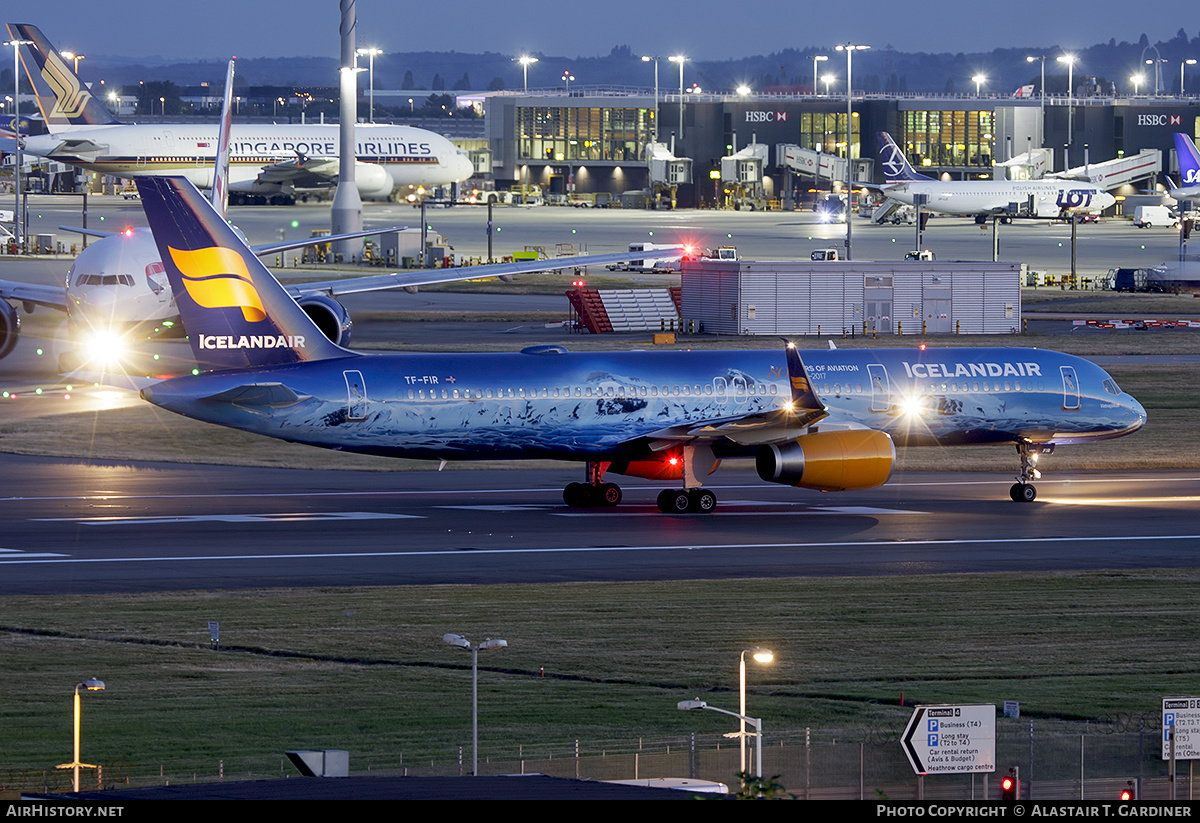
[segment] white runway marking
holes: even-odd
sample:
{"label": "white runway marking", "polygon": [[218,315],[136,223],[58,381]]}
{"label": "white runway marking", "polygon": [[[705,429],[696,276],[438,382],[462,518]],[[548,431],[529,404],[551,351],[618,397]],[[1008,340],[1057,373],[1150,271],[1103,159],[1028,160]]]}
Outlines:
{"label": "white runway marking", "polygon": [[43,553],[25,552],[20,550],[0,548],[0,564],[12,560],[36,558],[59,558],[68,556],[60,553]]}
{"label": "white runway marking", "polygon": [[253,523],[303,522],[312,521],[345,520],[418,519],[425,519],[418,515],[411,515],[370,512],[304,512],[300,513],[186,515],[153,517],[121,517],[117,516],[88,518],[38,518],[35,522],[70,522],[92,526],[117,525],[152,525],[195,522]]}
{"label": "white runway marking", "polygon": [[956,547],[1009,546],[1016,542],[1026,546],[1061,544],[1184,541],[1200,541],[1200,534],[1181,535],[1141,535],[1022,538],[1018,541],[1006,538],[950,540],[946,539],[821,542],[689,544],[633,546],[479,549],[461,547],[442,550],[358,552],[333,552],[273,554],[255,554],[170,556],[9,560],[5,564],[69,564],[210,562],[214,560],[227,561],[375,558],[444,557],[457,563],[465,556],[563,554],[593,554],[635,552],[681,552],[735,550],[819,549],[827,552],[850,549],[862,550],[881,549],[891,550],[928,546]]}
{"label": "white runway marking", "polygon": [[[716,511],[702,516],[707,519],[721,517],[805,516],[831,514],[864,514],[877,515],[900,514],[920,514],[924,512],[899,509],[890,509],[862,506],[845,506],[811,507],[798,504],[783,504],[761,503],[754,501],[739,501],[735,503],[720,502]],[[620,509],[609,511],[602,508],[595,509],[560,511],[551,512],[554,516],[565,517],[593,517],[599,515],[608,517],[621,515],[638,516],[664,516],[656,509],[649,511],[633,511]],[[789,511],[728,511],[723,508],[730,505],[758,506],[788,505],[796,507]],[[681,515],[691,517],[699,515]]]}

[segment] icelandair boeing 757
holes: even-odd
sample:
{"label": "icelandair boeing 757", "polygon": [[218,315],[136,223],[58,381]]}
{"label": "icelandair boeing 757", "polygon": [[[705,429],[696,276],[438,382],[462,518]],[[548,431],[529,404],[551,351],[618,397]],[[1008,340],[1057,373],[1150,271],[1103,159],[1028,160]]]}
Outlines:
{"label": "icelandair boeing 757", "polygon": [[[37,93],[37,101],[50,134],[25,137],[22,149],[32,154],[101,173],[128,178],[165,174],[183,175],[200,188],[211,188],[218,142],[216,126],[169,124],[138,125],[122,124],[86,88],[37,27],[27,24],[7,24],[10,40],[31,42],[21,53],[26,72]],[[231,161],[229,189],[235,203],[249,195],[290,198],[296,190],[329,188],[337,183],[339,126],[322,124],[268,125],[234,125],[230,143]],[[474,171],[469,157],[443,136],[412,126],[356,125],[355,178],[361,197],[381,199],[418,187],[434,187],[467,180]]]}
{"label": "icelandair boeing 757", "polygon": [[908,205],[915,205],[916,195],[925,195],[924,210],[949,214],[975,216],[980,223],[991,215],[1006,215],[1012,203],[1025,210],[1026,217],[1057,218],[1073,212],[1098,213],[1115,204],[1115,197],[1096,185],[1084,182],[1059,180],[1014,181],[1004,180],[958,181],[939,181],[914,171],[901,149],[886,132],[879,132],[880,162],[886,176],[886,183],[881,192],[887,197]]}
{"label": "icelandair boeing 757", "polygon": [[1012,499],[1033,501],[1037,456],[1062,443],[1084,443],[1126,435],[1145,424],[1145,410],[1098,366],[1074,356],[1023,348],[850,350],[727,351],[570,353],[558,346],[536,346],[514,354],[358,354],[340,347],[327,338],[190,183],[180,178],[144,178],[137,185],[201,373],[146,385],[141,396],[157,406],[199,420],[325,448],[386,456],[449,460],[548,458],[586,462],[586,482],[568,485],[563,497],[570,506],[611,506],[621,502],[621,488],[603,479],[606,472],[669,481],[678,487],[662,491],[657,503],[664,512],[709,512],[717,497],[702,485],[724,457],[754,456],[763,480],[823,491],[873,488],[889,479],[897,442],[946,445],[1015,443],[1022,463]]}

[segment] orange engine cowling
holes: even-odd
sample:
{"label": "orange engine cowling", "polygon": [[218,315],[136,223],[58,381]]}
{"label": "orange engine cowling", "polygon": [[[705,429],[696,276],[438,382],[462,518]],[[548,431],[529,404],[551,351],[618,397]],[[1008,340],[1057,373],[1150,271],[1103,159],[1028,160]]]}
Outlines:
{"label": "orange engine cowling", "polygon": [[763,446],[756,456],[756,466],[759,476],[765,481],[824,491],[838,491],[875,488],[886,482],[890,475],[895,456],[895,446],[887,433],[866,430],[820,432],[804,435],[791,443]]}

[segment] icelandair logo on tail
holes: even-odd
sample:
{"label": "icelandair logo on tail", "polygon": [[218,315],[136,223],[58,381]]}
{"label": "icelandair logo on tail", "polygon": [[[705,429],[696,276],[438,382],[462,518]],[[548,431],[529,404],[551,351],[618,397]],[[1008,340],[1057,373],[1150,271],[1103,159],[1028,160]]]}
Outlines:
{"label": "icelandair logo on tail", "polygon": [[184,285],[190,297],[199,305],[205,308],[241,308],[244,319],[249,322],[258,322],[266,319],[266,314],[241,255],[230,249],[219,247],[212,247],[195,250],[181,250],[171,247],[170,251],[173,261],[181,273]]}
{"label": "icelandair logo on tail", "polygon": [[[246,322],[259,322],[266,319],[266,313],[241,255],[228,248],[212,247],[195,250],[181,250],[170,247],[171,257],[182,276],[182,281],[189,296],[199,305],[205,308],[240,308]],[[305,348],[305,337],[300,335],[198,335],[199,349],[244,349]]]}

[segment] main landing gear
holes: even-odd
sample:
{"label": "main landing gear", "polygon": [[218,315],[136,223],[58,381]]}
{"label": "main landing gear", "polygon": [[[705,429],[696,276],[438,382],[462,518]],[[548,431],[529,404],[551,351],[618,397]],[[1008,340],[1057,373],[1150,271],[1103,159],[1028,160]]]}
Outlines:
{"label": "main landing gear", "polygon": [[572,508],[613,507],[619,505],[622,499],[622,492],[619,486],[613,483],[603,482],[602,478],[611,463],[589,461],[586,465],[587,483],[571,483],[566,486],[563,493],[564,502]]}
{"label": "main landing gear", "polygon": [[[618,485],[603,481],[603,475],[611,464],[607,462],[587,462],[587,483],[568,483],[563,492],[563,500],[570,508],[609,508],[618,506],[622,500],[622,490]],[[709,514],[715,509],[717,501],[715,493],[702,487],[689,489],[665,490],[658,495],[657,504],[660,511],[670,514]]]}
{"label": "main landing gear", "polygon": [[1035,444],[1027,442],[1021,442],[1016,446],[1021,462],[1021,470],[1017,477],[1018,482],[1010,488],[1010,496],[1013,501],[1020,502],[1033,502],[1037,495],[1036,489],[1030,481],[1040,478],[1041,474],[1036,468],[1037,461],[1040,454],[1049,454],[1053,452],[1054,444]]}

